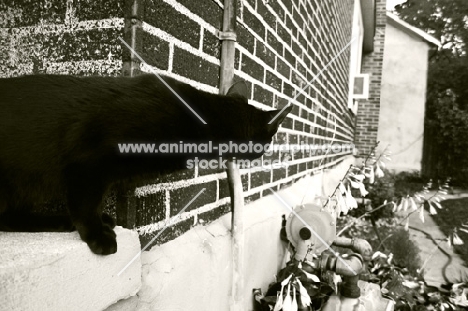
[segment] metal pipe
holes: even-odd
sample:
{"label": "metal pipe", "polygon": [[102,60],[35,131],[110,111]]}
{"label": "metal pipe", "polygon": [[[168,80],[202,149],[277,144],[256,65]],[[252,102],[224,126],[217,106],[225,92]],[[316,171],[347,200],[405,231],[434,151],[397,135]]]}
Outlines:
{"label": "metal pipe", "polygon": [[351,239],[342,237],[337,237],[335,241],[334,240],[333,245],[341,247],[348,248],[355,252],[359,254],[363,257],[364,261],[370,261],[373,253],[372,246],[366,240],[362,239],[355,238]]}
{"label": "metal pipe", "polygon": [[360,295],[360,289],[358,285],[359,275],[363,270],[364,266],[364,261],[360,254],[352,254],[347,258],[340,258],[338,261],[338,258],[327,254],[322,254],[319,265],[321,270],[324,271],[328,270],[333,271],[337,274],[342,276],[343,281],[340,292],[342,296],[350,298],[358,298]]}
{"label": "metal pipe", "polygon": [[364,262],[362,257],[360,255],[356,254],[352,254],[347,258],[341,258],[341,261],[334,257],[335,263],[335,267],[334,271],[338,274],[344,276],[353,276],[357,275],[362,272]]}
{"label": "metal pipe", "polygon": [[[231,303],[230,310],[235,311],[239,311],[243,310],[244,296],[243,298],[244,243],[243,212],[243,195],[242,184],[239,171],[234,162],[228,160],[227,167],[227,174],[230,191],[231,200],[232,222],[232,267],[233,271],[232,278],[232,282]],[[233,83],[234,71],[235,45],[236,15],[236,0],[224,0],[224,6],[222,32],[219,34],[222,41],[220,77],[220,94],[225,95]]]}

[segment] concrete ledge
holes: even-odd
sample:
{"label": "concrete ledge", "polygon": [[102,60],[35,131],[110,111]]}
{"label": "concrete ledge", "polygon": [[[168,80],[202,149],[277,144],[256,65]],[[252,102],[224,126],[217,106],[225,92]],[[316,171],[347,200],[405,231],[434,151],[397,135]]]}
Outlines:
{"label": "concrete ledge", "polygon": [[0,232],[0,310],[102,310],[119,300],[127,298],[136,294],[141,286],[141,264],[139,258],[118,277],[117,273],[140,251],[140,245],[137,233],[117,226],[115,230],[117,235],[118,253],[107,256],[101,256],[91,253],[86,243],[81,240],[77,232],[67,233],[14,233]]}

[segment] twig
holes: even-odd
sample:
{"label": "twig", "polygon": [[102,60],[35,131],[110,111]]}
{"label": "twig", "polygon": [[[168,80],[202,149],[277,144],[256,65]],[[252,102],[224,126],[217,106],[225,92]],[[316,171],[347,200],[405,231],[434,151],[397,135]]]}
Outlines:
{"label": "twig", "polygon": [[375,152],[377,148],[380,143],[380,141],[377,141],[373,147],[372,148],[370,152],[367,156],[364,162],[364,166],[366,167],[367,166],[367,162],[370,158]]}
{"label": "twig", "polygon": [[330,200],[330,198],[334,196],[339,187],[346,178],[351,170],[354,166],[352,163],[344,175],[344,177],[340,180],[338,184],[335,188],[331,195],[327,198],[327,200],[323,206],[324,209],[328,204]]}
{"label": "twig", "polygon": [[364,217],[369,215],[374,212],[381,209],[386,206],[391,204],[394,202],[391,202],[380,205],[379,207],[372,209],[374,210],[369,211],[354,219],[351,223],[347,225],[337,233],[337,237],[341,235],[341,234],[352,226],[353,226],[355,222]]}

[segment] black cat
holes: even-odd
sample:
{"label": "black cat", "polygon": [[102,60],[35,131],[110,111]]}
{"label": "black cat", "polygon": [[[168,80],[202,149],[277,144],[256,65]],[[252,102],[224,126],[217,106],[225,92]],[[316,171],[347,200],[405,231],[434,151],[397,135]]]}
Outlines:
{"label": "black cat", "polygon": [[[102,213],[101,202],[104,194],[112,183],[126,179],[151,177],[185,168],[187,158],[195,155],[179,154],[123,154],[119,152],[118,143],[202,142],[225,143],[231,141],[238,142],[269,143],[291,108],[285,109],[272,123],[268,124],[280,111],[262,111],[248,104],[247,100],[231,91],[231,96],[222,96],[203,92],[168,77],[163,77],[164,81],[180,95],[206,123],[206,125],[191,111],[154,75],[142,75],[134,78],[118,77],[80,77],[53,75],[39,75],[0,79],[0,231],[32,231],[77,229],[81,237],[95,254],[110,254],[116,252],[117,246],[112,217]],[[35,203],[62,198],[68,203],[68,222],[58,215],[54,217],[44,217],[34,212]],[[241,158],[255,158],[262,155],[256,152],[247,154],[230,153],[226,156]],[[218,157],[216,152],[201,157]],[[44,229],[51,224],[54,228]]]}

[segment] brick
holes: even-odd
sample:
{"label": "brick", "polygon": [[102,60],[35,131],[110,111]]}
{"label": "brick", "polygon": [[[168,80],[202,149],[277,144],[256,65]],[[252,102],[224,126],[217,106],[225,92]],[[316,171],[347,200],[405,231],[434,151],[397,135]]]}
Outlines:
{"label": "brick", "polygon": [[278,23],[277,25],[277,29],[276,30],[278,35],[287,45],[290,44],[291,40],[291,36],[286,29],[285,27]]}
{"label": "brick", "polygon": [[264,154],[262,158],[263,159],[263,163],[266,167],[274,161],[279,159],[279,152],[277,151],[270,151],[271,154]]}
{"label": "brick", "polygon": [[295,2],[294,4],[291,12],[293,17],[299,25],[302,25],[303,22],[301,16],[302,18],[302,14],[299,11],[300,4],[299,1],[295,0],[293,1]]}
{"label": "brick", "polygon": [[199,221],[203,221],[204,226],[205,225],[213,221],[230,212],[231,210],[231,205],[229,202],[209,211],[202,213],[198,214],[198,219]]}
{"label": "brick", "polygon": [[291,69],[289,65],[281,59],[277,57],[276,62],[276,70],[282,75],[286,78],[289,79],[290,77]]}
{"label": "brick", "polygon": [[222,198],[230,197],[230,194],[228,182],[226,178],[225,179],[221,179],[217,182],[219,182],[219,199],[224,199]]}
{"label": "brick", "polygon": [[267,170],[269,171],[259,171],[251,174],[251,189],[253,189],[261,186],[264,184],[270,183],[271,175],[271,171]]}
{"label": "brick", "polygon": [[213,169],[209,168],[202,168],[198,167],[198,175],[201,176],[207,175],[220,173],[224,172],[224,169],[220,168]]}
{"label": "brick", "polygon": [[234,68],[240,70],[240,53],[241,53],[237,48],[235,52],[234,63]]}
{"label": "brick", "polygon": [[291,186],[292,186],[292,181],[288,181],[288,182],[281,183],[279,186],[279,190],[282,190],[287,188]]}
{"label": "brick", "polygon": [[298,60],[296,63],[297,72],[298,71],[300,72],[302,76],[306,77],[307,75],[307,70],[305,66],[304,68],[304,64],[303,66]]}
{"label": "brick", "polygon": [[283,3],[286,8],[287,11],[291,13],[292,11],[293,5],[291,0],[282,0]]}
{"label": "brick", "polygon": [[[151,245],[158,245],[163,244],[169,241],[174,239],[179,236],[191,229],[193,224],[193,218],[189,218],[178,223],[174,225],[167,227],[161,234],[161,231],[157,231],[151,234],[145,235],[140,235],[140,241],[141,245],[146,245],[151,242]],[[157,235],[160,235],[154,240],[153,242],[153,238]]]}
{"label": "brick", "polygon": [[286,99],[278,96],[276,96],[275,101],[277,110],[278,109],[282,109],[291,102]]}
{"label": "brick", "polygon": [[282,179],[286,178],[286,169],[284,168],[278,168],[273,171],[273,182],[275,182]]}
{"label": "brick", "polygon": [[267,70],[265,74],[265,83],[271,87],[277,90],[277,91],[281,91],[282,84],[282,80],[275,75],[275,74],[270,71]]}
{"label": "brick", "polygon": [[282,93],[287,96],[292,98],[293,96],[294,89],[293,89],[292,85],[288,83],[285,80],[283,83],[283,91]]}
{"label": "brick", "polygon": [[245,175],[241,175],[241,180],[243,187],[243,191],[245,192],[249,190],[249,185],[248,187],[249,181],[249,175],[247,174],[243,174]]}
{"label": "brick", "polygon": [[303,122],[302,122],[298,120],[294,120],[294,130],[299,131],[301,131],[302,132],[304,128],[304,126]]}
{"label": "brick", "polygon": [[289,165],[288,168],[288,176],[292,176],[298,173],[298,165],[296,164],[292,165]]}
{"label": "brick", "polygon": [[283,8],[278,4],[278,1],[269,1],[268,5],[272,6],[271,7],[277,15],[279,20],[284,21],[285,17],[285,12]]}
{"label": "brick", "polygon": [[178,12],[172,7],[163,1],[161,0],[149,0],[145,2],[144,21],[155,27],[159,28],[169,33],[180,40],[189,44],[196,48],[198,48],[200,40],[200,25]]}
{"label": "brick", "polygon": [[173,68],[173,72],[202,83],[217,87],[219,78],[219,66],[211,63],[205,60],[198,56],[194,55],[187,51],[181,49],[177,47],[174,48]]}
{"label": "brick", "polygon": [[221,42],[216,36],[209,32],[205,30],[204,32],[203,45],[203,52],[207,53],[209,55],[213,56],[217,58],[220,58],[221,52]]}
{"label": "brick", "polygon": [[274,25],[276,21],[276,17],[271,13],[263,3],[263,0],[258,0],[257,3],[257,12],[260,14],[267,25]]}
{"label": "brick", "polygon": [[[286,144],[287,142],[287,135],[288,134],[279,132],[279,133],[276,134],[274,141],[275,144]],[[291,120],[291,119],[287,117],[285,120],[287,119]]]}
{"label": "brick", "polygon": [[284,57],[287,62],[291,65],[292,65],[293,67],[296,62],[296,56],[295,56],[287,49],[285,49],[284,52]]}
{"label": "brick", "polygon": [[274,33],[269,30],[267,32],[267,41],[268,45],[274,49],[278,54],[282,55],[283,51],[283,45],[279,42]]}
{"label": "brick", "polygon": [[[73,6],[76,10],[75,16],[80,20],[97,20],[110,18],[121,17],[123,16],[124,6],[124,1],[106,0],[101,1],[82,1],[74,2]],[[55,7],[55,5],[51,7]]]}
{"label": "brick", "polygon": [[191,11],[202,18],[207,22],[215,27],[220,30],[222,25],[223,11],[214,1],[204,1],[182,0],[178,0],[179,3],[183,5]]}
{"label": "brick", "polygon": [[[41,20],[48,24],[63,23],[66,10],[66,3],[65,1],[54,3],[55,5],[49,7],[45,5],[50,2],[46,0],[39,0],[37,1],[7,1],[8,5],[3,4],[4,2],[0,5],[0,27],[10,28],[17,27],[33,26],[39,24]],[[21,12],[21,18],[9,18],[6,8],[9,8],[13,12]]]}
{"label": "brick", "polygon": [[292,31],[293,33],[293,37],[294,35],[295,26],[294,26],[292,18],[288,15],[287,15],[285,20],[285,24],[286,28]]}
{"label": "brick", "polygon": [[298,136],[294,134],[288,134],[288,138],[289,144],[298,144]]}
{"label": "brick", "polygon": [[254,94],[253,99],[259,102],[269,106],[273,106],[273,95],[270,91],[266,90],[260,86],[256,85],[254,87]]}
{"label": "brick", "polygon": [[158,222],[164,220],[166,216],[165,197],[165,191],[159,191],[159,192],[152,194],[145,197],[140,197],[136,198],[136,206],[132,206],[131,208],[135,208],[137,212],[135,213],[136,217],[135,224],[137,226],[142,226]]}
{"label": "brick", "polygon": [[259,81],[263,81],[264,71],[263,67],[248,56],[244,54],[242,56],[242,63],[241,70],[249,75],[253,78]]}
{"label": "brick", "polygon": [[258,192],[244,198],[244,204],[248,204],[259,199],[260,199],[260,192]]}
{"label": "brick", "polygon": [[293,121],[290,117],[286,117],[282,123],[281,126],[285,128],[292,129],[293,129]]}
{"label": "brick", "polygon": [[270,68],[274,68],[275,66],[275,54],[266,46],[259,41],[257,41],[256,52],[256,56],[266,63]]}
{"label": "brick", "polygon": [[182,170],[167,174],[165,174],[156,179],[156,183],[165,183],[194,178],[194,170],[189,169],[186,169]]}
{"label": "brick", "polygon": [[239,25],[236,31],[238,44],[242,46],[247,49],[250,53],[254,54],[254,47],[255,39],[251,33],[244,27],[241,25]]}
{"label": "brick", "polygon": [[243,18],[245,23],[255,32],[262,38],[266,37],[265,36],[265,28],[261,21],[248,10],[249,9],[244,9],[243,14]]}
{"label": "brick", "polygon": [[71,61],[107,59],[110,52],[116,58],[122,55],[122,51],[120,47],[118,37],[122,35],[121,31],[117,29],[112,28],[108,29],[92,29],[84,31],[76,31],[72,33],[56,33],[48,35],[40,34],[33,34],[27,37],[28,42],[40,42],[44,49],[44,57],[51,61]]}
{"label": "brick", "polygon": [[144,32],[142,34],[142,46],[143,50],[141,54],[146,63],[160,69],[164,70],[168,70],[169,56],[169,43],[163,40],[148,33]]}
{"label": "brick", "polygon": [[250,5],[254,10],[256,6],[256,0],[245,0],[249,5],[250,3]]}
{"label": "brick", "polygon": [[206,204],[215,202],[216,198],[217,186],[216,181],[206,183],[193,185],[181,188],[175,189],[170,191],[170,213],[171,217],[175,216],[179,212],[204,188],[206,188],[204,192],[195,199],[185,210],[188,211],[196,209]]}
{"label": "brick", "polygon": [[299,106],[295,105],[294,104],[291,112],[291,113],[297,116],[301,115],[300,114],[299,110],[300,110]]}

